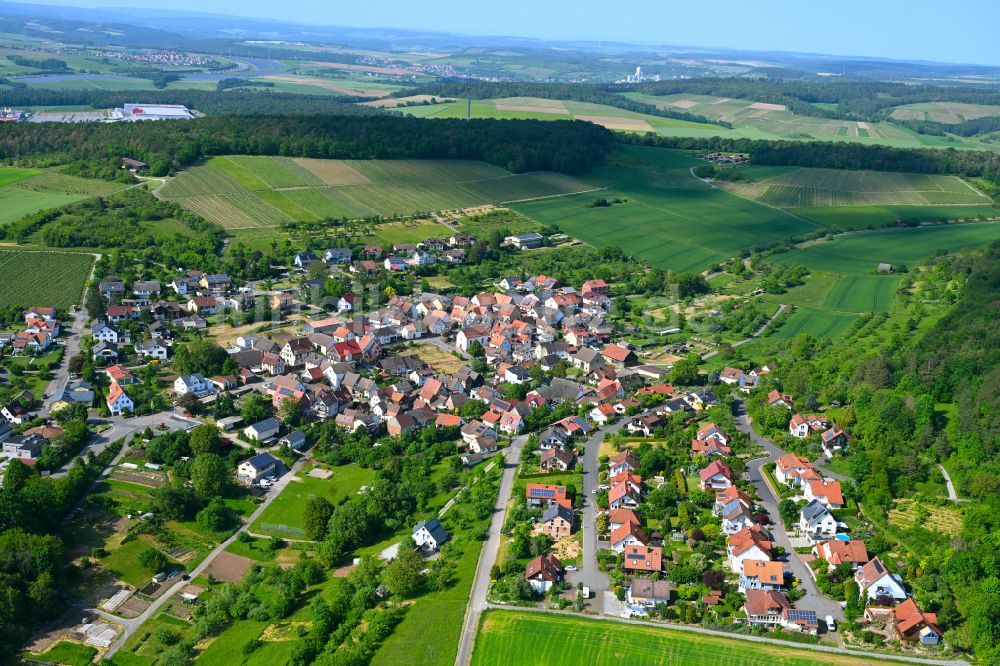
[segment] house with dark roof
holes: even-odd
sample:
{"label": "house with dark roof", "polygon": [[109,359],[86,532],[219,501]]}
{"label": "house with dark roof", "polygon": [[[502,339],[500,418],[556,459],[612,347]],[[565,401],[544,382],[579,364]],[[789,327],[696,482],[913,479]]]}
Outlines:
{"label": "house with dark roof", "polygon": [[414,528],[411,535],[416,546],[422,550],[429,551],[436,551],[448,539],[448,535],[446,531],[436,518],[431,518],[430,520],[424,521],[420,521]]}
{"label": "house with dark roof", "polygon": [[564,506],[557,504],[550,505],[543,513],[541,520],[541,532],[557,540],[562,537],[571,535],[574,530],[575,516],[572,510]]}
{"label": "house with dark roof", "polygon": [[543,594],[554,584],[564,580],[565,570],[560,560],[553,555],[542,555],[530,561],[525,568],[525,578],[537,594]]}
{"label": "house with dark roof", "polygon": [[240,463],[237,469],[237,479],[244,483],[253,483],[263,478],[276,473],[280,461],[269,453],[265,452],[253,456],[247,460]]}

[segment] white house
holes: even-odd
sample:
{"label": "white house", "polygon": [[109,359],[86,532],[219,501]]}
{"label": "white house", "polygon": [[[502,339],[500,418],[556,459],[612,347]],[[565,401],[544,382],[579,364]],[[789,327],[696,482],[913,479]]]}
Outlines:
{"label": "white house", "polygon": [[91,329],[91,334],[96,342],[104,342],[118,344],[120,335],[117,329],[116,329],[106,322],[98,319],[93,325]]}
{"label": "white house", "polygon": [[167,359],[168,355],[168,350],[165,345],[155,340],[148,340],[150,341],[140,342],[135,344],[135,351],[141,356],[152,359],[157,359],[162,361]]}
{"label": "white house", "polygon": [[448,539],[448,534],[435,517],[427,521],[420,521],[414,528],[412,534],[412,538],[417,547],[422,550],[435,551]]}
{"label": "white house", "polygon": [[112,384],[106,397],[106,401],[109,411],[112,416],[119,416],[128,413],[134,412],[134,402],[119,384]]}
{"label": "white house", "polygon": [[824,503],[814,499],[801,509],[798,529],[813,543],[826,540],[835,536],[837,532],[837,522]]}
{"label": "white house", "polygon": [[269,453],[265,453],[258,454],[239,464],[237,471],[237,478],[244,483],[252,483],[275,473],[280,461]]}
{"label": "white house", "polygon": [[881,597],[890,597],[897,601],[902,601],[908,597],[899,577],[888,571],[879,558],[876,557],[855,572],[855,579],[859,586],[861,594],[873,601]]}
{"label": "white house", "polygon": [[740,574],[743,572],[743,561],[748,560],[758,560],[771,561],[771,543],[765,536],[762,528],[755,524],[728,537],[727,542],[727,555],[732,573]]}
{"label": "white house", "polygon": [[456,337],[456,345],[462,352],[467,352],[470,345],[474,342],[478,342],[485,347],[488,343],[489,339],[489,331],[483,326],[471,326],[459,332]]}
{"label": "white house", "polygon": [[266,442],[276,437],[280,430],[280,423],[275,417],[270,417],[244,428],[243,433],[247,438],[261,442]]}
{"label": "white house", "polygon": [[214,392],[214,386],[199,373],[194,373],[181,376],[175,379],[173,389],[175,394],[179,396],[189,393],[198,394]]}

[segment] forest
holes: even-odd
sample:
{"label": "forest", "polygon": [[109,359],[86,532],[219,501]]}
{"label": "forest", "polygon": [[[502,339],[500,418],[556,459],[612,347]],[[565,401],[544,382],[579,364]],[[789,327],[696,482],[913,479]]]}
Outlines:
{"label": "forest", "polygon": [[126,156],[149,163],[151,175],[166,175],[209,156],[234,154],[247,155],[275,155],[335,159],[461,159],[485,161],[516,173],[541,170],[572,174],[583,173],[600,163],[615,141],[613,133],[592,123],[571,122],[472,120],[426,120],[397,116],[232,116],[200,118],[185,122],[92,124],[85,133],[73,124],[43,123],[6,123],[0,126],[0,161],[41,166],[70,163],[74,174],[114,179],[119,176],[121,157]]}

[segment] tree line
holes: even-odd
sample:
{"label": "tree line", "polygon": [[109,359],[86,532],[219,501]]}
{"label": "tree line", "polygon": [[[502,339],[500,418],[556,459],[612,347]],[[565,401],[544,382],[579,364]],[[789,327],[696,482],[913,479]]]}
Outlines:
{"label": "tree line", "polygon": [[920,148],[901,148],[845,142],[803,142],[721,138],[664,137],[653,135],[622,134],[618,137],[621,142],[640,145],[710,152],[716,151],[746,153],[754,164],[860,170],[889,171],[950,175],[985,179],[1000,187],[1000,154],[984,151]]}
{"label": "tree line", "polygon": [[582,174],[601,162],[615,140],[612,132],[593,124],[570,122],[474,120],[428,120],[397,116],[283,116],[237,116],[199,118],[189,121],[94,124],[81,131],[79,125],[54,123],[0,125],[0,161],[22,164],[69,163],[105,176],[110,168],[120,172],[120,157],[127,156],[148,163],[152,175],[165,175],[210,156],[231,154],[252,155],[276,155],[334,159],[461,159],[485,161],[517,173],[540,170]]}

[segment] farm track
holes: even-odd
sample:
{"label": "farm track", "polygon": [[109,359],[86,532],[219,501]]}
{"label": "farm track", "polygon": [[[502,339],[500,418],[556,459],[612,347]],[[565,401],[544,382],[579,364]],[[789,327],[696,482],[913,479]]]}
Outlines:
{"label": "farm track", "polygon": [[851,280],[843,290],[837,303],[837,307],[842,307],[850,291],[857,282],[857,278],[852,278]]}

